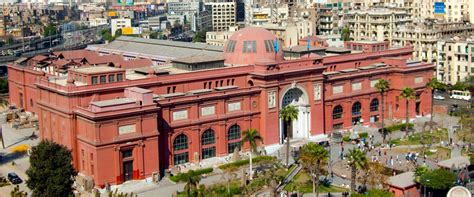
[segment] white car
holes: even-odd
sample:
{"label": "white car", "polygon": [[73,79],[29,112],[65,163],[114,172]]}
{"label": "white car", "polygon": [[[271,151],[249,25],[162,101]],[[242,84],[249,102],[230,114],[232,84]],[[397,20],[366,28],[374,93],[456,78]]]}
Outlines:
{"label": "white car", "polygon": [[440,100],[444,100],[446,98],[440,95],[436,95],[435,94],[434,99]]}

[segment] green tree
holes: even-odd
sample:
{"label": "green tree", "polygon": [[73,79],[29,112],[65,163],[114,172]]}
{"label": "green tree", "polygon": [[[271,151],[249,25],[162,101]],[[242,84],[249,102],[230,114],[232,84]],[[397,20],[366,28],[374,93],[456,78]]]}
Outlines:
{"label": "green tree", "polygon": [[286,165],[289,166],[290,146],[290,131],[292,128],[292,122],[298,118],[298,110],[295,106],[291,105],[287,105],[287,106],[280,110],[280,118],[284,121],[286,122],[286,139],[287,143],[286,160]]}
{"label": "green tree", "polygon": [[201,179],[200,175],[196,173],[195,172],[194,170],[190,170],[186,175],[185,180],[186,180],[186,184],[184,188],[185,192],[188,197],[192,196],[196,196],[197,191],[199,183]]}
{"label": "green tree", "polygon": [[8,93],[9,89],[8,82],[8,80],[4,78],[0,78],[0,93],[5,94],[3,93]]}
{"label": "green tree", "polygon": [[152,32],[151,34],[150,32],[149,38],[152,39],[157,39],[158,37],[158,32]]}
{"label": "green tree", "polygon": [[423,174],[420,178],[420,183],[424,186],[434,189],[439,190],[448,189],[454,186],[455,184],[456,179],[456,175],[448,170],[441,169],[437,169]]}
{"label": "green tree", "polygon": [[387,131],[385,130],[384,125],[384,116],[385,112],[384,110],[385,104],[384,100],[385,96],[385,93],[389,90],[390,86],[389,82],[387,80],[383,79],[379,79],[375,85],[375,87],[377,90],[381,95],[381,125],[383,137],[384,144],[386,141]]}
{"label": "green tree", "polygon": [[349,27],[345,26],[345,28],[344,26],[341,32],[341,39],[344,41],[349,41],[351,40],[350,35],[350,31]]}
{"label": "green tree", "polygon": [[111,29],[104,29],[102,30],[101,31],[101,36],[104,41],[106,41],[110,42],[114,40],[114,38],[111,33],[110,30]]}
{"label": "green tree", "polygon": [[406,87],[401,91],[400,96],[406,100],[406,122],[405,127],[406,135],[408,138],[408,134],[409,130],[408,131],[409,125],[409,101],[410,99],[414,99],[416,95],[415,96],[415,91],[414,89],[409,87]]}
{"label": "green tree", "polygon": [[197,32],[196,33],[193,38],[193,42],[206,42],[206,32],[208,31],[202,30]]}
{"label": "green tree", "polygon": [[434,99],[434,95],[436,90],[441,90],[446,88],[446,85],[440,82],[435,78],[431,78],[426,85],[427,87],[431,89],[432,97],[431,107],[430,118],[430,130],[432,130],[433,122],[433,117]]}
{"label": "green tree", "polygon": [[53,24],[47,24],[49,25],[45,27],[44,30],[43,36],[46,37],[50,36],[55,35],[57,34],[57,30],[56,26],[52,25]]}
{"label": "green tree", "polygon": [[6,44],[9,45],[15,44],[14,43],[15,41],[12,35],[8,35],[5,40],[6,40]]}
{"label": "green tree", "polygon": [[122,29],[117,29],[115,32],[115,38],[120,37],[122,34]]}
{"label": "green tree", "polygon": [[78,174],[72,165],[72,160],[71,151],[64,146],[47,140],[43,140],[36,146],[32,148],[30,159],[30,166],[26,172],[29,178],[26,182],[27,186],[32,190],[34,197],[39,196],[67,196],[73,192],[72,186],[74,182],[74,177]]}
{"label": "green tree", "polygon": [[386,190],[380,189],[371,189],[365,194],[353,193],[352,192],[351,197],[393,197],[394,195],[393,193]]}
{"label": "green tree", "polygon": [[244,131],[243,136],[242,143],[244,143],[248,142],[251,150],[250,153],[250,163],[249,161],[250,167],[250,179],[254,178],[253,177],[252,155],[252,153],[258,154],[257,148],[258,148],[257,142],[263,143],[263,139],[260,135],[256,129],[249,129],[246,131]]}
{"label": "green tree", "polygon": [[351,190],[355,191],[356,189],[356,180],[357,170],[362,168],[365,167],[367,160],[365,153],[361,151],[361,150],[357,148],[354,148],[350,150],[347,156],[348,158],[349,165],[351,168]]}
{"label": "green tree", "polygon": [[415,172],[415,177],[414,181],[419,183],[421,179],[421,175],[422,176],[430,171],[430,169],[428,167],[424,166],[420,166],[416,168],[414,174]]}
{"label": "green tree", "polygon": [[467,90],[467,87],[465,83],[459,81],[451,87],[451,90],[458,90],[463,91]]}
{"label": "green tree", "polygon": [[313,192],[318,196],[319,196],[318,190],[319,186],[319,177],[324,174],[329,156],[329,152],[323,147],[315,143],[311,142],[304,145],[301,149],[300,155],[300,159],[302,164],[309,173],[311,175]]}

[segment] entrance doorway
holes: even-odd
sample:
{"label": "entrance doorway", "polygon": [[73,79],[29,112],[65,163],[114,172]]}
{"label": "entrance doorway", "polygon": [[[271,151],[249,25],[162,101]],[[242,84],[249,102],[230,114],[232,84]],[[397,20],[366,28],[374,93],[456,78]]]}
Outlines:
{"label": "entrance doorway", "polygon": [[283,96],[281,104],[281,109],[289,105],[293,105],[298,111],[298,118],[291,123],[290,128],[287,132],[287,123],[280,119],[280,143],[284,143],[288,132],[290,138],[301,139],[305,139],[309,138],[310,132],[309,134],[310,126],[310,106],[308,103],[308,96],[303,90],[298,87],[293,87],[286,92]]}
{"label": "entrance doorway", "polygon": [[133,178],[133,160],[131,161],[124,161],[123,164],[123,172],[124,182],[127,181],[132,180]]}

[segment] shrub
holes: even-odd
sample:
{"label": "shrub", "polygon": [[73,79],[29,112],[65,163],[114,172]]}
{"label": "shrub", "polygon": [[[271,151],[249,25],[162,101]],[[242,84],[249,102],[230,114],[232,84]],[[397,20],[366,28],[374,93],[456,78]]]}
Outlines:
{"label": "shrub", "polygon": [[[392,132],[400,130],[401,130],[403,127],[404,129],[406,124],[404,123],[400,123],[402,124],[397,124],[387,127],[386,126],[386,130],[389,132]],[[414,124],[413,123],[409,123],[409,128],[413,128],[414,126]]]}
{"label": "shrub", "polygon": [[[177,175],[169,177],[171,178],[169,179],[175,182],[180,182],[185,181],[185,179],[188,174],[189,173],[178,173]],[[213,168],[202,168],[204,169],[199,169],[194,171],[194,174],[197,175],[207,174],[213,172]]]}
{"label": "shrub", "polygon": [[359,136],[361,138],[368,138],[368,133],[360,133]]}
{"label": "shrub", "polygon": [[[235,169],[245,165],[249,164],[249,159],[244,159],[246,160],[241,160],[226,164],[219,166],[220,169],[225,170]],[[274,157],[270,156],[258,156],[254,158],[253,157],[253,162],[256,163],[264,161],[270,161],[274,160]]]}
{"label": "shrub", "polygon": [[344,142],[349,142],[350,141],[350,137],[348,136],[344,136],[343,139]]}

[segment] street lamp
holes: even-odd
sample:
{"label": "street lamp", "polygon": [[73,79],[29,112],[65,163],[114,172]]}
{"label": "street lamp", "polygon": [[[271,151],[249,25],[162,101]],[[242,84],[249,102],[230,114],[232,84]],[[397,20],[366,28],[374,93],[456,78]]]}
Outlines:
{"label": "street lamp", "polygon": [[[426,197],[426,185],[422,185],[424,186],[424,195],[422,196]],[[425,181],[427,182],[431,181],[429,180],[429,179]]]}

